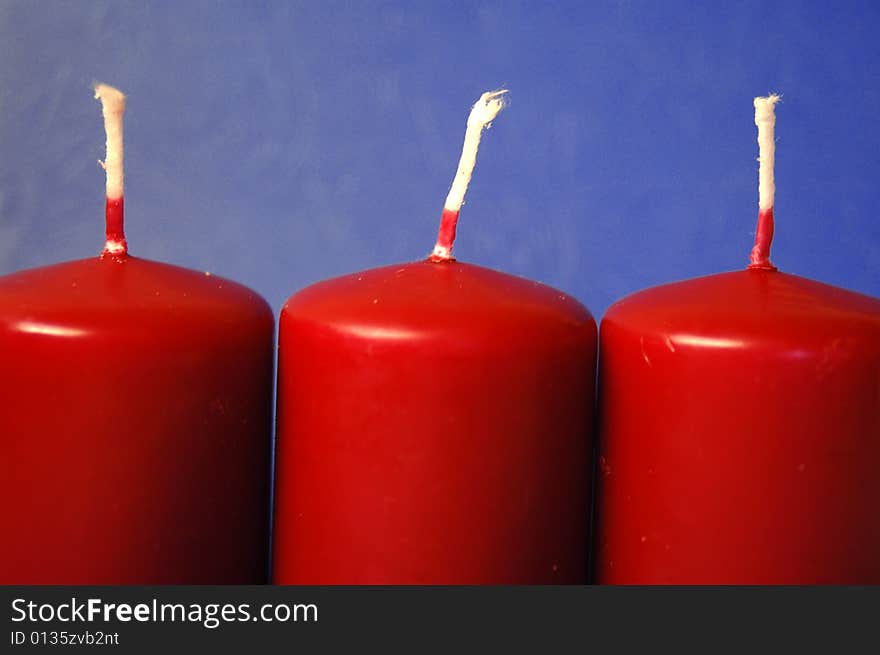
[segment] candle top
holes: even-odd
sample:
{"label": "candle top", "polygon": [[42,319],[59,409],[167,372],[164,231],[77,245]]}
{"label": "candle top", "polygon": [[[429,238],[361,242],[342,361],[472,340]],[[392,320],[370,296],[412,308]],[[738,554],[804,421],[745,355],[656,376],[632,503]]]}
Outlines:
{"label": "candle top", "polygon": [[471,335],[490,333],[510,338],[527,337],[537,332],[554,334],[560,339],[580,336],[586,329],[595,332],[595,321],[587,309],[573,297],[544,284],[479,266],[452,261],[444,263],[417,262],[388,266],[323,281],[306,288],[292,296],[282,310],[282,320],[302,320],[325,325],[331,330],[354,336],[410,339],[438,334],[458,334],[464,344]]}
{"label": "candle top", "polygon": [[202,320],[205,325],[226,325],[230,329],[250,321],[274,321],[274,315],[265,300],[247,287],[220,277],[167,264],[131,257],[122,263],[95,257],[22,271],[0,278],[0,329],[60,336],[73,336],[100,331],[115,331],[122,339],[128,334],[143,334],[145,330],[155,330],[158,324],[173,331],[176,321],[186,318]]}
{"label": "candle top", "polygon": [[848,338],[861,334],[874,336],[880,354],[880,299],[794,275],[767,270],[745,270],[712,275],[654,287],[630,295],[611,306],[603,319],[603,325],[644,334],[661,332],[668,335],[674,346],[677,334],[681,343],[699,345],[703,339],[711,346],[712,337],[728,338],[732,344],[739,336],[748,335],[749,342],[760,341],[787,343],[794,340],[806,343]]}

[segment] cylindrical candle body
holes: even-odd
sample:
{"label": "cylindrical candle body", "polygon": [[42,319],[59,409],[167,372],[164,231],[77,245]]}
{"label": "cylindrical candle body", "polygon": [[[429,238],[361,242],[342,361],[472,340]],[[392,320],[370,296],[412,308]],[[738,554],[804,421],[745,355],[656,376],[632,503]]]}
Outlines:
{"label": "cylindrical candle body", "polygon": [[68,262],[0,278],[0,511],[5,529],[0,544],[0,583],[124,584],[257,583],[266,580],[274,319],[266,302],[246,288],[222,278],[131,257]]}
{"label": "cylindrical candle body", "polygon": [[792,275],[766,270],[748,270],[705,277],[646,290],[617,302],[602,321],[600,344],[600,430],[597,473],[596,575],[598,583],[722,584],[880,583],[880,396],[880,300]]}
{"label": "cylindrical candle body", "polygon": [[596,338],[596,322],[579,302],[542,284],[471,265],[452,261],[412,263],[372,270],[316,284],[293,296],[282,311],[280,322],[274,581],[283,584],[344,584],[579,583],[586,579]]}

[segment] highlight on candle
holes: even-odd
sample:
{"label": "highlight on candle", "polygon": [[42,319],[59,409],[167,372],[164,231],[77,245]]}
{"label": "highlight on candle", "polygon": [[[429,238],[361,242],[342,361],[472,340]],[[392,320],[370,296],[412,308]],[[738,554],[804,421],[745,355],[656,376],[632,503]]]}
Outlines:
{"label": "highlight on candle", "polygon": [[430,259],[434,261],[447,261],[451,259],[458,218],[475,167],[477,153],[483,129],[488,129],[493,121],[505,106],[507,89],[483,93],[469,114],[462,152],[455,177],[445,202],[436,244]]}
{"label": "highlight on candle", "polygon": [[781,96],[774,94],[764,97],[754,98],[755,123],[758,128],[759,160],[759,213],[754,247],[751,252],[749,268],[776,270],[770,260],[770,250],[774,229],[774,220],[773,213],[775,193],[774,167],[775,161],[775,107]]}
{"label": "highlight on candle", "polygon": [[109,255],[120,257],[127,254],[128,248],[124,233],[124,217],[123,116],[125,108],[125,95],[117,89],[106,84],[99,83],[94,86],[95,96],[101,102],[106,136],[106,153],[104,161],[98,161],[106,173],[106,238],[102,256]]}

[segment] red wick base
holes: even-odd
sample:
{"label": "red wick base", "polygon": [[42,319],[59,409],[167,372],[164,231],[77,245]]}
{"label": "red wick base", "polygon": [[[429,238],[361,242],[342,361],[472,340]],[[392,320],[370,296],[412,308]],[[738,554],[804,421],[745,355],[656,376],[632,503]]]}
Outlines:
{"label": "red wick base", "polygon": [[[451,253],[456,235],[457,222],[459,217],[459,211],[455,211],[444,208],[442,213],[440,226],[434,252],[428,259],[434,262],[449,261],[453,260]],[[446,254],[445,256],[437,253],[438,249],[442,249]]]}
{"label": "red wick base", "polygon": [[764,210],[760,210],[759,213],[756,232],[755,243],[750,255],[750,261],[748,269],[777,270],[770,260],[770,248],[772,241],[774,230],[773,207]]}
{"label": "red wick base", "polygon": [[124,220],[124,198],[112,199],[108,198],[106,202],[106,207],[105,211],[106,219],[106,242],[103,250],[101,256],[122,257],[126,256],[128,251],[127,242],[125,238],[123,226]]}

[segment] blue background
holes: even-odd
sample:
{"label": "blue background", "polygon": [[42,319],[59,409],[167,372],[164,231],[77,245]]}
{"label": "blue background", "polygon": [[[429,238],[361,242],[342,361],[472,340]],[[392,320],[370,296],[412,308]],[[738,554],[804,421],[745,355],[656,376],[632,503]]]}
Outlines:
{"label": "blue background", "polygon": [[99,104],[91,96],[90,83],[103,80],[126,91],[126,229],[133,254],[229,276],[258,290],[278,309],[289,294],[318,279],[425,256],[433,245],[442,204],[454,173],[469,108],[482,91],[507,85],[512,102],[484,138],[476,173],[460,222],[456,254],[461,259],[547,282],[578,296],[599,317],[611,302],[644,286],[746,266],[757,212],[757,149],[751,97],[773,91],[784,93],[777,124],[777,229],[772,259],[783,270],[880,296],[880,223],[876,215],[880,169],[880,2],[424,2],[59,3],[0,0],[0,273],[97,254],[103,244],[103,135]]}

